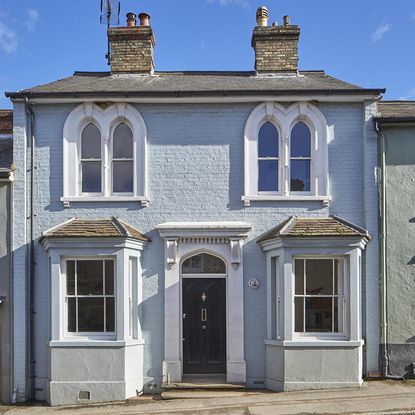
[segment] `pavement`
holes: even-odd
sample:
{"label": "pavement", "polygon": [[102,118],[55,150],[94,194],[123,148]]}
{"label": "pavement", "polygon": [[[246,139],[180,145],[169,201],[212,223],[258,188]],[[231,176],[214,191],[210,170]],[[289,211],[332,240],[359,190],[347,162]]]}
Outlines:
{"label": "pavement", "polygon": [[0,414],[15,415],[124,415],[146,414],[207,415],[264,415],[297,414],[415,414],[415,381],[374,381],[366,382],[359,388],[297,392],[291,392],[275,393],[267,391],[248,391],[242,394],[239,391],[237,396],[214,397],[205,395],[196,394],[194,399],[184,399],[162,400],[158,397],[145,396],[133,399],[127,402],[85,406],[59,407],[52,408],[47,406],[32,405],[18,406],[0,406]]}

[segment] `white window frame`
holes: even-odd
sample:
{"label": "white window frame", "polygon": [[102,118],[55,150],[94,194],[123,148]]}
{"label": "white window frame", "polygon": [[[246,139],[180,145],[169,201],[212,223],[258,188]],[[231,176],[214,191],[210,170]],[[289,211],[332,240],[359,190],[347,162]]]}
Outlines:
{"label": "white window frame", "polygon": [[[330,200],[329,192],[328,165],[328,143],[332,138],[332,133],[322,112],[314,105],[308,102],[298,102],[286,108],[276,102],[264,102],[257,106],[251,113],[246,123],[244,135],[244,194],[241,198],[247,207],[254,201],[282,201],[287,200],[310,201],[321,201],[326,207]],[[258,192],[258,137],[259,129],[267,120],[278,127],[280,140],[279,163],[280,175],[279,180],[280,184],[278,192]],[[291,131],[295,124],[300,121],[305,123],[310,129],[312,142],[311,167],[310,181],[311,179],[311,192],[290,192],[290,141]]]}
{"label": "white window frame", "polygon": [[[327,340],[336,339],[347,339],[349,335],[348,329],[349,323],[348,317],[349,313],[348,309],[350,301],[348,288],[350,281],[349,268],[347,264],[347,259],[345,256],[335,255],[296,255],[292,257],[292,284],[293,288],[292,303],[293,308],[292,312],[293,320],[292,335],[293,339],[323,339]],[[342,261],[343,285],[342,326],[343,330],[338,332],[295,332],[295,298],[298,297],[302,298],[307,297],[305,290],[303,295],[296,295],[295,290],[295,260],[338,260]],[[323,295],[319,296],[312,296],[310,297],[332,298],[337,297],[333,295]],[[304,325],[305,323],[305,306],[304,308]],[[333,319],[332,326],[333,328],[334,321]],[[306,282],[304,278],[304,285]]]}
{"label": "white window frame", "polygon": [[[147,130],[143,117],[132,105],[121,103],[114,104],[105,109],[93,103],[83,103],[74,109],[66,119],[63,132],[63,194],[61,200],[67,208],[73,202],[113,202],[136,201],[141,202],[142,206],[147,206],[148,202],[147,191],[147,158],[146,154]],[[112,193],[112,135],[116,126],[125,122],[131,129],[133,134],[134,166],[134,193]],[[80,173],[80,143],[82,131],[90,123],[94,124],[100,130],[102,142],[102,193],[82,193]]]}
{"label": "white window frame", "polygon": [[[117,127],[123,123],[127,125],[133,133],[132,126],[127,119],[116,123],[111,127],[110,144],[109,148],[110,154],[109,159],[110,157],[110,182],[109,187],[111,191],[112,195],[119,196],[134,196],[134,189],[136,186],[136,174],[134,174],[136,171],[136,157],[134,157],[134,154],[136,154],[136,148],[135,150],[136,144],[134,138],[133,138],[133,158],[122,158],[120,159],[114,158],[113,153],[114,137],[114,133]],[[113,192],[113,165],[114,161],[133,161],[133,177],[134,181],[133,188],[133,192]]]}
{"label": "white window frame", "polygon": [[[117,331],[117,277],[116,273],[117,271],[116,258],[112,256],[90,256],[86,257],[78,256],[66,257],[62,259],[62,275],[63,279],[62,292],[62,299],[64,319],[63,320],[64,328],[63,326],[64,337],[70,339],[107,340],[115,340]],[[78,298],[87,297],[89,296],[80,296],[74,295],[68,296],[67,291],[67,261],[84,261],[86,260],[101,261],[109,260],[113,261],[114,267],[114,294],[111,296],[91,296],[91,298],[98,298],[114,297],[114,332],[72,332],[68,331],[68,303],[67,299],[70,297]],[[105,315],[104,317],[104,327],[105,325]],[[104,266],[104,274],[105,272],[105,264]],[[105,289],[105,282],[104,284],[104,291]]]}
{"label": "white window frame", "polygon": [[[277,129],[278,133],[278,157],[259,157],[258,152],[257,153],[257,170],[259,173],[259,160],[278,160],[278,191],[260,191],[258,188],[258,195],[281,195],[282,179],[282,160],[281,153],[282,149],[281,142],[281,130],[280,126],[276,123],[272,121],[268,120],[264,120],[258,125],[258,129],[257,136],[260,130],[265,123],[270,122]],[[259,144],[259,142],[257,139],[257,149]]]}
{"label": "white window frame", "polygon": [[[315,170],[314,161],[316,158],[316,147],[314,141],[316,137],[316,134],[314,126],[308,119],[301,119],[303,120],[296,119],[290,127],[289,139],[288,156],[289,163],[288,164],[288,178],[289,194],[292,195],[300,195],[298,196],[310,195],[310,196],[315,194]],[[310,134],[311,144],[310,142],[311,149],[310,158],[300,157],[291,157],[291,147],[292,131],[298,122],[302,122],[310,129]],[[310,159],[310,191],[291,191],[291,160],[306,160]]]}

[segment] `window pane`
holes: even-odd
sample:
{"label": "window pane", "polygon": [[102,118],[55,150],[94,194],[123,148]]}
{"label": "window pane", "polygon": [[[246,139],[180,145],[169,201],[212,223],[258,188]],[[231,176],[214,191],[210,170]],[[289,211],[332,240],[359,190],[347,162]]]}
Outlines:
{"label": "window pane", "polygon": [[304,260],[297,260],[299,259],[295,260],[295,294],[298,295],[303,295],[304,293]]}
{"label": "window pane", "polygon": [[101,161],[97,162],[82,162],[82,192],[87,193],[97,193],[101,192]]}
{"label": "window pane", "polygon": [[115,330],[115,305],[114,298],[106,298],[106,331],[109,332],[114,332]]}
{"label": "window pane", "polygon": [[334,332],[339,332],[339,309],[338,305],[339,303],[339,299],[337,298],[335,298],[333,299],[334,303],[334,317],[333,315],[334,321]]}
{"label": "window pane", "polygon": [[108,295],[113,295],[114,293],[114,261],[110,260],[106,260],[105,263],[105,294]]}
{"label": "window pane", "polygon": [[303,122],[299,122],[293,127],[291,134],[291,143],[290,141],[291,149],[291,157],[311,157],[311,134],[309,129],[307,125]]}
{"label": "window pane", "polygon": [[118,125],[114,131],[113,140],[113,158],[133,158],[133,137],[132,132],[129,126],[124,123]]}
{"label": "window pane", "polygon": [[302,297],[298,297],[296,298],[295,299],[295,332],[303,332],[304,330],[304,298]]}
{"label": "window pane", "polygon": [[258,160],[259,165],[258,186],[258,191],[278,191],[278,160]]}
{"label": "window pane", "polygon": [[69,298],[67,299],[68,309],[68,332],[76,332],[76,298]]}
{"label": "window pane", "polygon": [[332,332],[332,298],[307,297],[305,300],[306,304],[306,332]]}
{"label": "window pane", "polygon": [[258,157],[278,157],[279,143],[278,131],[276,127],[270,122],[266,122],[259,130],[258,141]]}
{"label": "window pane", "polygon": [[103,295],[103,261],[87,260],[78,260],[77,263],[77,281],[78,295]]}
{"label": "window pane", "polygon": [[224,262],[219,258],[215,256],[203,253],[191,257],[185,260],[182,265],[182,274],[226,274],[226,266]]}
{"label": "window pane", "polygon": [[333,295],[333,288],[332,267],[333,261],[329,259],[315,259],[311,260],[306,260],[306,295]]}
{"label": "window pane", "polygon": [[101,159],[101,136],[98,128],[93,124],[88,124],[84,129],[82,133],[81,142],[81,158],[84,159],[92,158],[93,159]]}
{"label": "window pane", "polygon": [[75,261],[67,261],[66,266],[67,264],[67,276],[66,274],[67,282],[67,295],[75,295]]}
{"label": "window pane", "polygon": [[104,298],[78,298],[78,332],[104,332]]}
{"label": "window pane", "polygon": [[118,193],[133,193],[133,161],[113,161],[113,192]]}
{"label": "window pane", "polygon": [[291,160],[290,168],[291,170],[291,182],[290,186],[292,191],[311,191],[310,180],[310,160]]}

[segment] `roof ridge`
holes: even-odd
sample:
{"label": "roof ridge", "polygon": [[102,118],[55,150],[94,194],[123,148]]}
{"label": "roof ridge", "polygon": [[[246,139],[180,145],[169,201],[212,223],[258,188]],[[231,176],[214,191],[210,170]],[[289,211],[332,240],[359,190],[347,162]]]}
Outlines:
{"label": "roof ridge", "polygon": [[120,220],[114,216],[110,218],[111,223],[116,227],[120,234],[120,236],[124,236],[124,235],[129,237],[131,236],[128,230]]}
{"label": "roof ridge", "polygon": [[294,215],[288,218],[286,222],[281,228],[279,232],[280,236],[281,235],[286,232],[289,233],[289,232],[292,228],[294,226],[295,222],[298,218]]}
{"label": "roof ridge", "polygon": [[330,215],[329,217],[333,219],[339,223],[345,226],[363,236],[365,236],[371,239],[371,238],[367,230],[353,223],[346,220],[335,215]]}

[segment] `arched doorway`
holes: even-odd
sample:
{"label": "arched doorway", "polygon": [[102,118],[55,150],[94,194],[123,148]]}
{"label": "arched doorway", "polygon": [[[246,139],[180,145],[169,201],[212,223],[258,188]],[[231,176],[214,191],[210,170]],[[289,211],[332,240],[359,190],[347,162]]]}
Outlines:
{"label": "arched doorway", "polygon": [[226,278],[227,272],[225,262],[219,257],[206,252],[202,252],[188,257],[181,263],[182,293],[182,322],[183,344],[182,348],[183,354],[183,374],[226,374],[226,352],[227,348],[226,331]]}

